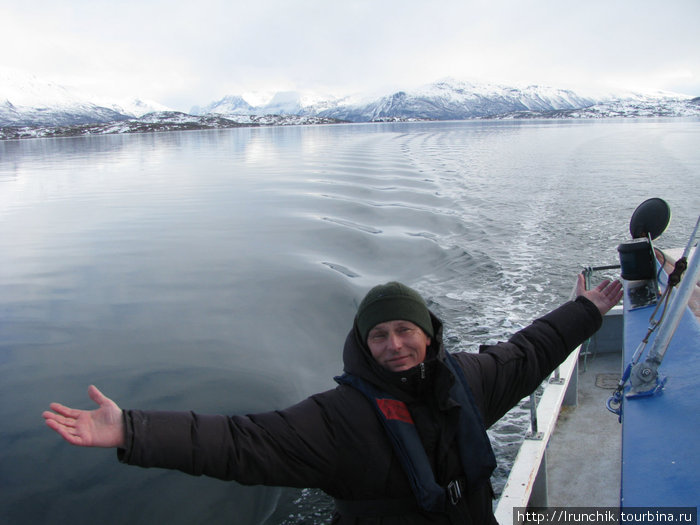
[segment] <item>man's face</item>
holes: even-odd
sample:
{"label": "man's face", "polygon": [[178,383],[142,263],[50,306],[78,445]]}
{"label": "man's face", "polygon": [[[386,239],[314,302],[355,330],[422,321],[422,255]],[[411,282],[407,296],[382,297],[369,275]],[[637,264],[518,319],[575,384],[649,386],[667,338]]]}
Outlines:
{"label": "man's face", "polygon": [[431,341],[421,328],[411,322],[402,320],[396,320],[378,324],[369,331],[367,339],[368,346],[373,357],[380,365],[389,370],[395,372],[407,370],[423,362],[425,358],[427,349]]}

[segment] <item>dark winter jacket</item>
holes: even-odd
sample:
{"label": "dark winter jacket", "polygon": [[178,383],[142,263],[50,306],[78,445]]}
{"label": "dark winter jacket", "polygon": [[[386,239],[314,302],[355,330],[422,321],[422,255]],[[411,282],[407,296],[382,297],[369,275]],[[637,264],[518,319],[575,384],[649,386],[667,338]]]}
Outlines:
{"label": "dark winter jacket", "polygon": [[[468,487],[460,501],[445,513],[429,513],[417,509],[407,477],[379,419],[367,398],[353,387],[342,384],[336,388],[310,397],[298,404],[284,410],[245,416],[200,415],[188,412],[163,412],[125,411],[126,447],[118,451],[120,460],[129,464],[176,469],[195,475],[203,475],[250,484],[319,488],[338,500],[340,508],[346,508],[348,502],[374,500],[407,502],[405,513],[377,517],[357,516],[347,512],[336,512],[333,524],[495,523],[492,510],[492,491],[489,483]],[[507,342],[481,347],[478,354],[460,353],[452,354],[464,373],[485,426],[489,427],[524,397],[530,394],[573,350],[600,327],[602,320],[596,306],[580,296],[576,301],[567,303],[518,332]],[[406,403],[431,463],[436,481],[444,486],[463,475],[456,439],[458,410],[447,395],[454,378],[445,365],[440,321],[433,317],[435,334],[424,366],[404,372],[389,372],[376,363],[353,329],[347,337],[343,355],[345,371],[368,381]]]}

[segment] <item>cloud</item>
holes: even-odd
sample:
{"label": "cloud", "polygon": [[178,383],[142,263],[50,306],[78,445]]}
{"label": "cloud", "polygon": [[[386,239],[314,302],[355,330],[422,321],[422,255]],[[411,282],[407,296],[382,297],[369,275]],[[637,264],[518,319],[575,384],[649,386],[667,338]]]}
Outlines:
{"label": "cloud", "polygon": [[134,96],[153,99],[184,110],[231,93],[307,89],[342,94],[371,90],[409,88],[448,76],[494,82],[546,83],[560,87],[581,88],[608,86],[671,89],[700,94],[700,43],[695,25],[700,16],[700,3],[695,0],[632,0],[575,2],[570,0],[445,0],[433,2],[402,0],[329,2],[314,0],[223,1],[175,2],[152,0],[114,2],[38,0],[30,4],[17,2],[4,7],[0,45],[15,52],[4,55],[2,64],[114,97]]}

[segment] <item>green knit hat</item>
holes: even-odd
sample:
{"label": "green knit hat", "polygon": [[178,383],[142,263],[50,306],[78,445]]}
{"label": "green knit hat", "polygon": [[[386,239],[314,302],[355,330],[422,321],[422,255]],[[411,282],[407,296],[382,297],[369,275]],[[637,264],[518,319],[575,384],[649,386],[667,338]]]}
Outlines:
{"label": "green knit hat", "polygon": [[433,328],[430,314],[425,302],[419,293],[409,287],[398,282],[390,282],[385,284],[376,286],[369,291],[359,305],[356,320],[357,325],[362,341],[366,342],[369,331],[378,324],[389,321],[398,320],[404,320],[412,322],[422,329],[429,337],[433,338]]}

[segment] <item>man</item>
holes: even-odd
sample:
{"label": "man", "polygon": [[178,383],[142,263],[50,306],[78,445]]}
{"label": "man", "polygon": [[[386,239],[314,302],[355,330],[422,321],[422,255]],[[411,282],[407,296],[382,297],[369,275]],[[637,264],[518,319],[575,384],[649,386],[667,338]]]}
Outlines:
{"label": "man", "polygon": [[149,412],[121,409],[92,385],[88,394],[100,407],[93,411],[76,410],[54,403],[44,415],[47,424],[71,444],[83,446],[116,447],[121,462],[148,467],[161,467],[251,484],[320,488],[336,499],[333,523],[494,523],[490,477],[496,463],[485,430],[534,389],[560,364],[573,349],[599,329],[603,315],[622,298],[621,283],[605,281],[593,290],[585,290],[583,276],[579,276],[576,300],[567,303],[515,334],[508,342],[481,348],[478,354],[464,353],[448,354],[442,346],[442,323],[431,313],[418,293],[395,281],[371,289],[361,303],[343,351],[344,375],[335,379],[340,385],[284,410],[246,416],[199,415],[187,412]]}

